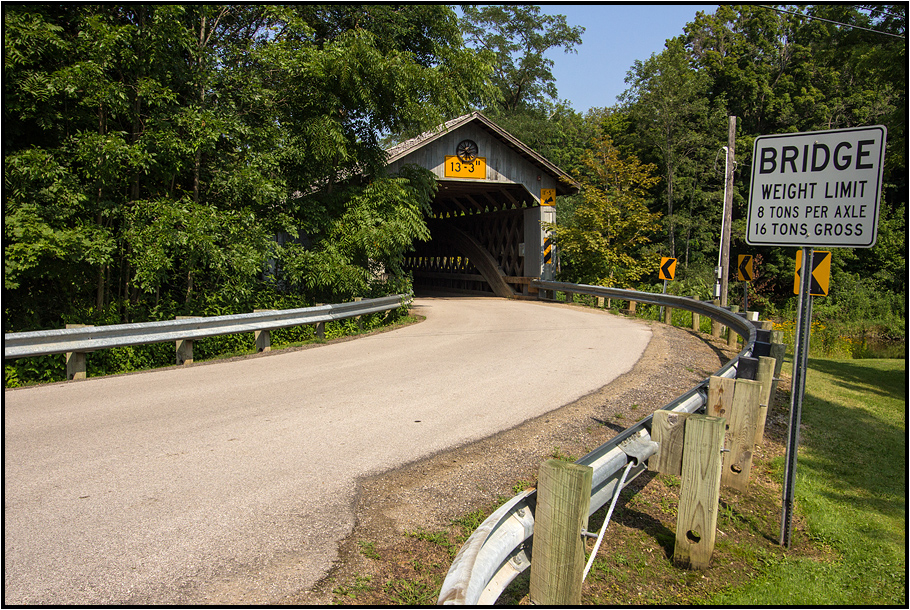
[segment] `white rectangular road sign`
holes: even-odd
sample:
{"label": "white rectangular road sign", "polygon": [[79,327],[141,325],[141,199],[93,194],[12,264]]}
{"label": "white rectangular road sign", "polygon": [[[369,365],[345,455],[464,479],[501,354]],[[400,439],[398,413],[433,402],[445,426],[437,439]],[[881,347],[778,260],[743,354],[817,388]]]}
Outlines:
{"label": "white rectangular road sign", "polygon": [[884,126],[765,136],[759,136],[754,144],[746,242],[753,245],[809,247],[872,247],[876,242],[883,166],[887,132]]}

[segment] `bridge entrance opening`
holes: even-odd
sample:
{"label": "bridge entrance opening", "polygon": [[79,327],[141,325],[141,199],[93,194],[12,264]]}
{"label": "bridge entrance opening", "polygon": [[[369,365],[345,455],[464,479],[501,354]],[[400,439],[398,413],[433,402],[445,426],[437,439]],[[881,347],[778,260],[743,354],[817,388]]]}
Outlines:
{"label": "bridge entrance opening", "polygon": [[555,223],[555,196],[576,193],[579,186],[564,172],[479,113],[472,113],[449,122],[439,128],[390,149],[389,170],[395,172],[404,164],[417,164],[433,172],[437,179],[438,190],[432,205],[432,217],[429,221],[431,241],[414,243],[414,253],[406,259],[406,267],[414,276],[415,291],[419,294],[438,293],[512,297],[532,294],[530,283],[533,279],[553,279],[555,262],[544,223]]}

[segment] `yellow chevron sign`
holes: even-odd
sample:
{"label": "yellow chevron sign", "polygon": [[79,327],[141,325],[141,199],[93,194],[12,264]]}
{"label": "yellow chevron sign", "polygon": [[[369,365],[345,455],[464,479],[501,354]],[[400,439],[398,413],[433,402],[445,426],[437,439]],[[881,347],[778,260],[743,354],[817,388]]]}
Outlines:
{"label": "yellow chevron sign", "polygon": [[[827,296],[829,291],[831,260],[831,251],[813,251],[811,265],[811,278],[810,295],[815,296]],[[798,250],[796,254],[796,268],[794,282],[794,294],[800,294],[800,274],[802,267],[802,250]]]}
{"label": "yellow chevron sign", "polygon": [[664,280],[673,280],[675,275],[675,270],[677,262],[677,258],[662,257],[659,272],[659,279]]}
{"label": "yellow chevron sign", "polygon": [[739,281],[744,281],[751,282],[754,276],[753,271],[753,255],[738,255],[738,271],[737,275]]}

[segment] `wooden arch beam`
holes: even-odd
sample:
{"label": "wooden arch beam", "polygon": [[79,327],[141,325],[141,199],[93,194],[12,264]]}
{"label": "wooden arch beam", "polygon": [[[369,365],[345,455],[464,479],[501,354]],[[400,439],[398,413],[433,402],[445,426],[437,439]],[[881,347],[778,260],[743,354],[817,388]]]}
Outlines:
{"label": "wooden arch beam", "polygon": [[447,242],[451,245],[461,254],[467,257],[491,287],[496,296],[507,298],[515,296],[515,292],[510,285],[506,282],[505,277],[496,260],[475,238],[450,223],[434,223],[436,231],[432,231],[433,239]]}

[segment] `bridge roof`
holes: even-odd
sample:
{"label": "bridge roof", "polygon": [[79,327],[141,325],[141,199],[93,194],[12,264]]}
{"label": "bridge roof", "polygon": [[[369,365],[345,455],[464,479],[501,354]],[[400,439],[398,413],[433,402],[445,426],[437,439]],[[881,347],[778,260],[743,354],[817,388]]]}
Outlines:
{"label": "bridge roof", "polygon": [[475,123],[500,141],[518,155],[555,179],[558,195],[567,195],[577,193],[580,186],[571,176],[541,155],[504,130],[482,114],[476,111],[449,121],[435,128],[390,148],[386,151],[388,155],[387,164],[391,164],[453,131],[469,124]]}

